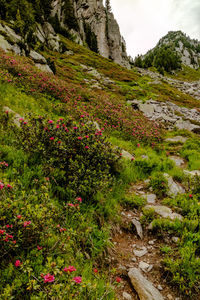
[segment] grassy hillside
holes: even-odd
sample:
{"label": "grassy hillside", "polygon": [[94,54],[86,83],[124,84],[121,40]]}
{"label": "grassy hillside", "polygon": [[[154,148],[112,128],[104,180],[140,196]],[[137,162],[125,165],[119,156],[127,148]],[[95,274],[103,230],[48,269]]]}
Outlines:
{"label": "grassy hillside", "polygon": [[[1,258],[0,277],[0,299],[117,299],[122,288],[121,281],[127,279],[111,264],[108,249],[112,246],[111,235],[113,229],[121,224],[120,210],[137,209],[141,212],[145,203],[144,199],[131,195],[127,192],[130,186],[149,178],[155,191],[166,192],[162,180],[156,181],[161,172],[167,172],[175,179],[185,184],[186,179],[183,172],[168,158],[169,154],[180,152],[190,170],[199,169],[200,165],[199,139],[196,135],[185,131],[167,133],[160,124],[150,121],[139,112],[133,110],[125,101],[135,99],[142,100],[153,99],[172,102],[191,107],[199,107],[199,102],[190,96],[183,94],[167,84],[149,85],[150,78],[141,76],[135,71],[129,71],[98,55],[61,37],[66,49],[73,51],[73,56],[46,51],[41,54],[55,64],[56,75],[47,74],[38,70],[30,59],[16,56],[0,51],[0,195],[2,204],[0,208],[0,254]],[[165,199],[166,203],[178,211],[183,210],[185,222],[168,222],[144,210],[142,220],[147,226],[152,220],[156,234],[179,234],[180,244],[166,252],[165,267],[171,279],[186,296],[196,293],[200,274],[198,251],[200,241],[198,232],[200,191],[197,183],[189,182],[183,198]],[[166,136],[174,136],[180,134],[189,138],[183,146],[164,141]],[[94,73],[87,72],[89,67],[95,68],[103,76],[98,87],[92,87],[97,82]],[[123,158],[122,149],[130,152],[135,158],[131,160]],[[12,122],[18,113],[17,125]],[[148,155],[148,160],[143,159],[143,155]],[[105,77],[111,79],[105,83]]]}

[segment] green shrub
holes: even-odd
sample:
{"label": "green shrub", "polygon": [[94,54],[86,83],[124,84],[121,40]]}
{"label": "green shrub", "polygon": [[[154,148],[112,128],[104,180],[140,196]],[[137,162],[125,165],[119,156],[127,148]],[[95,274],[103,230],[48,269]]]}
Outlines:
{"label": "green shrub", "polygon": [[168,182],[166,178],[164,177],[163,173],[157,172],[151,176],[151,177],[150,181],[149,186],[151,186],[153,190],[156,194],[157,196],[162,197],[166,196],[167,195],[168,187]]}
{"label": "green shrub", "polygon": [[28,154],[31,164],[38,164],[42,163],[44,166],[44,172],[51,180],[53,190],[59,197],[64,199],[67,195],[72,197],[81,196],[85,198],[93,196],[97,190],[105,189],[111,181],[111,177],[114,173],[119,156],[114,153],[110,145],[106,140],[101,131],[96,130],[92,124],[87,125],[82,123],[76,124],[68,120],[61,119],[54,123],[52,120],[47,120],[41,117],[30,117],[29,122],[21,121],[21,127],[17,134],[18,146],[22,147],[24,151]]}

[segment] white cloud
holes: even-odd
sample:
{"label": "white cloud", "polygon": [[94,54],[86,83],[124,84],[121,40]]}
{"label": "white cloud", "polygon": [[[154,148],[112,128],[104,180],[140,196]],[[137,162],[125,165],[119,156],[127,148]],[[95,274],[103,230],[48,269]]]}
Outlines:
{"label": "white cloud", "polygon": [[172,30],[181,30],[192,37],[200,39],[200,0],[124,0],[111,0],[111,4],[113,12],[120,26],[121,32],[125,38],[127,45],[127,53],[134,57],[138,54],[142,54],[145,53],[156,45],[160,38]]}

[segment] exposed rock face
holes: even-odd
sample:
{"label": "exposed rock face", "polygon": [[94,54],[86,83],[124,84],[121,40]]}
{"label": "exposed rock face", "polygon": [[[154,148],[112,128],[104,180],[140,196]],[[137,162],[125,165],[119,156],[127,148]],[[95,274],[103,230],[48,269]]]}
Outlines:
{"label": "exposed rock face", "polygon": [[126,50],[125,42],[120,33],[120,30],[117,22],[111,12],[106,12],[105,8],[103,4],[103,0],[72,0],[73,7],[74,11],[74,15],[78,23],[79,30],[70,29],[67,24],[64,7],[64,3],[60,0],[57,0],[52,2],[52,16],[57,17],[60,23],[61,27],[70,30],[71,34],[74,35],[76,42],[82,44],[87,41],[87,33],[85,27],[85,23],[89,27],[91,31],[96,37],[98,50],[101,55],[107,58],[111,59],[115,62],[126,67],[130,67],[127,55]]}
{"label": "exposed rock face", "polygon": [[174,127],[176,127],[180,129],[185,129],[193,132],[198,133],[200,132],[200,126],[191,123],[195,121],[200,124],[200,112],[196,109],[189,109],[184,107],[180,107],[170,102],[161,102],[150,99],[144,103],[142,101],[134,100],[130,102],[132,104],[133,108],[137,110],[137,109],[143,112],[145,116],[152,120],[159,121],[160,121],[165,124],[166,128],[170,129]]}

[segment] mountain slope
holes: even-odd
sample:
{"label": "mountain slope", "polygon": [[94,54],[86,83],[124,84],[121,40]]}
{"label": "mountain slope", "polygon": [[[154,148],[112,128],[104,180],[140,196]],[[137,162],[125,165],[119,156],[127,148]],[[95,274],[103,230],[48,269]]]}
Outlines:
{"label": "mountain slope", "polygon": [[174,31],[176,32],[171,31],[167,35],[160,39],[156,47],[149,51],[143,56],[138,56],[135,60],[135,65],[139,67],[143,67],[147,68],[153,66],[155,66],[160,71],[167,71],[167,72],[181,68],[181,64],[196,69],[200,68],[200,42],[197,40],[191,39],[180,31]]}

